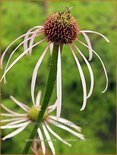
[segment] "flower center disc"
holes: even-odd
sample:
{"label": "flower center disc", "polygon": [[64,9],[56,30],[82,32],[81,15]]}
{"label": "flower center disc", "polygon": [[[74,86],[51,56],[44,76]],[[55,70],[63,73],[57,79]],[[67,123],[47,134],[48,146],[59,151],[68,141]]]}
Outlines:
{"label": "flower center disc", "polygon": [[[28,116],[31,121],[36,121],[38,117],[38,113],[41,111],[41,107],[35,107],[33,106],[28,112]],[[45,119],[48,115],[47,110],[44,115],[43,119]]]}
{"label": "flower center disc", "polygon": [[67,44],[67,43],[69,44],[73,42],[75,40],[79,33],[79,28],[75,19],[71,14],[69,9],[66,9],[65,11],[57,13],[55,13],[50,16],[49,16],[44,25],[44,33],[48,40],[48,41],[55,42],[58,44]]}
{"label": "flower center disc", "polygon": [[30,120],[35,121],[36,121],[36,120],[38,116],[38,114],[40,110],[40,108],[32,107],[28,112],[28,116]]}

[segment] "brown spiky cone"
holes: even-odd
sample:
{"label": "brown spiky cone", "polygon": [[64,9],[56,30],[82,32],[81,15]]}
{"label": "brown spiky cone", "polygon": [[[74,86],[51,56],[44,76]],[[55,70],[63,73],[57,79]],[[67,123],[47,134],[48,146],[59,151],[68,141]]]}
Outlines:
{"label": "brown spiky cone", "polygon": [[54,42],[58,44],[69,44],[73,42],[77,37],[79,33],[80,30],[75,19],[71,14],[69,9],[66,9],[65,11],[52,14],[53,15],[49,16],[44,24],[44,33],[48,40],[49,41]]}

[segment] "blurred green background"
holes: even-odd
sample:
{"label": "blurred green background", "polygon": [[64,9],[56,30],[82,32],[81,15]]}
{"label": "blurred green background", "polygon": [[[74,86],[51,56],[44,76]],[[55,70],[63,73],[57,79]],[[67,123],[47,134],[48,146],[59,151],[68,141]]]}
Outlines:
{"label": "blurred green background", "polygon": [[[19,36],[26,32],[32,27],[39,25],[43,25],[44,21],[51,13],[59,11],[63,11],[65,7],[72,7],[72,14],[77,20],[81,30],[85,29],[94,30],[106,35],[110,39],[110,44],[106,43],[104,39],[98,36],[93,34],[89,35],[94,48],[103,60],[106,66],[109,78],[109,86],[108,91],[104,94],[100,94],[105,85],[105,79],[102,67],[99,61],[95,55],[91,63],[95,77],[95,86],[93,94],[88,101],[87,106],[85,110],[81,112],[80,108],[82,104],[82,88],[79,73],[75,64],[72,56],[67,46],[64,47],[62,59],[62,68],[63,90],[63,97],[62,116],[78,124],[82,127],[82,133],[86,136],[86,141],[70,141],[74,145],[70,148],[58,141],[54,143],[56,150],[56,154],[115,154],[115,118],[116,114],[115,107],[115,79],[116,35],[116,8],[115,1],[97,1],[99,0],[91,1],[84,0],[74,1],[64,1],[66,2],[58,1],[50,1],[46,2],[38,1],[14,1],[11,0],[7,1],[2,1],[2,51],[14,40]],[[27,105],[31,106],[30,88],[31,76],[36,62],[43,51],[47,44],[46,42],[41,44],[37,47],[33,49],[32,56],[29,57],[25,56],[18,64],[13,67],[7,75],[7,79],[8,83],[6,85],[2,84],[2,103],[6,105],[10,108],[18,112],[19,110],[17,107],[9,98],[10,94],[14,96],[22,102],[26,103]],[[7,154],[20,154],[23,150],[25,143],[25,139],[30,135],[31,128],[29,127],[23,132],[11,139],[2,142],[2,153]],[[49,54],[47,54],[41,67],[38,76],[36,88],[36,94],[39,88],[44,91],[48,73],[49,65]],[[86,65],[79,56],[79,59],[84,70],[88,85],[89,87],[90,81],[90,77],[89,77]],[[62,130],[57,130],[63,138],[71,139],[77,138],[67,133]],[[19,44],[21,40],[13,45],[10,49],[5,58],[4,65],[5,65],[10,54],[13,49]],[[77,44],[84,54],[88,57],[88,52],[86,48],[78,44]],[[14,57],[15,58],[23,51],[23,47],[19,48]],[[1,132],[3,137],[12,130],[5,130]],[[52,104],[55,101],[56,91],[55,89],[51,101]],[[82,36],[79,36],[81,40],[85,41]]]}

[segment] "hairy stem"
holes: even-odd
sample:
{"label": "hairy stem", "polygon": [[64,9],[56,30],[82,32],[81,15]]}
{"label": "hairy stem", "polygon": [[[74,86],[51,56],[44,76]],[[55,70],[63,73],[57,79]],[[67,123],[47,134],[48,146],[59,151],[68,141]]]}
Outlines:
{"label": "hairy stem", "polygon": [[27,154],[35,137],[37,133],[37,130],[42,121],[44,114],[48,106],[50,99],[51,98],[55,83],[56,79],[57,70],[57,66],[58,50],[58,45],[54,44],[53,52],[52,53],[50,65],[50,69],[47,83],[45,93],[42,104],[41,110],[38,115],[38,117],[36,121],[33,129],[29,138],[29,140],[26,144],[24,149],[23,154]]}

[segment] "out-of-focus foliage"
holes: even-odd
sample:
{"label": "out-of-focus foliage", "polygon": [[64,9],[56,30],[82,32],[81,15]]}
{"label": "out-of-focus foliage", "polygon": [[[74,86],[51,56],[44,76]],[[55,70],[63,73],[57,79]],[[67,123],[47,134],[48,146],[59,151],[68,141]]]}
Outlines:
{"label": "out-of-focus foliage", "polygon": [[[116,37],[115,28],[116,30],[115,21],[116,16],[115,11],[116,7],[114,1],[83,1],[67,1],[63,3],[62,1],[48,1],[48,14],[58,11],[62,11],[66,7],[72,7],[72,12],[73,16],[77,19],[80,29],[86,29],[95,30],[104,34],[109,38],[110,44],[106,43],[103,38],[96,35],[91,34],[90,36],[93,46],[93,47],[102,58],[103,59],[107,69],[109,78],[109,86],[108,91],[104,94],[100,94],[105,85],[105,80],[103,71],[100,63],[98,59],[94,56],[93,60],[91,63],[95,76],[95,86],[94,91],[92,97],[88,101],[87,106],[85,110],[81,112],[80,109],[82,102],[82,90],[80,78],[79,73],[75,64],[72,56],[67,46],[64,47],[62,58],[63,99],[62,116],[78,124],[82,127],[82,131],[86,138],[86,141],[74,141],[74,137],[61,130],[57,130],[58,133],[67,139],[70,140],[73,145],[72,149],[68,147],[57,141],[55,141],[56,153],[59,154],[100,154],[98,153],[107,154],[115,154],[115,43]],[[2,51],[14,40],[19,36],[26,32],[29,29],[37,25],[43,25],[44,21],[48,15],[43,14],[43,9],[41,4],[39,1],[33,2],[25,1],[2,1]],[[36,62],[47,44],[46,42],[41,44],[37,47],[33,49],[32,56],[28,57],[26,56],[16,65],[8,72],[7,79],[8,83],[2,86],[2,103],[6,105],[10,108],[16,111],[19,111],[13,102],[9,98],[10,94],[16,97],[16,98],[30,106],[31,106],[30,87],[31,76]],[[11,139],[2,142],[2,153],[13,154],[21,153],[24,147],[25,143],[25,139],[28,138],[31,130],[31,126],[28,129]],[[39,88],[44,91],[48,73],[49,65],[49,52],[39,70],[37,83],[36,88],[36,94]],[[78,56],[79,58],[86,76],[87,76],[87,84],[89,87],[90,80],[86,66],[82,59]],[[4,63],[5,64],[12,50],[17,46],[19,42],[16,42],[11,48],[7,54]],[[88,56],[88,52],[84,46],[78,45],[82,52]],[[15,55],[13,59],[19,55],[23,50],[22,46]],[[55,101],[56,94],[54,90],[51,102]],[[11,130],[5,130],[2,134],[2,136],[6,135]],[[83,40],[83,36],[79,36],[81,40]]]}

